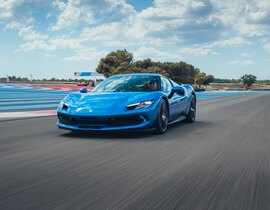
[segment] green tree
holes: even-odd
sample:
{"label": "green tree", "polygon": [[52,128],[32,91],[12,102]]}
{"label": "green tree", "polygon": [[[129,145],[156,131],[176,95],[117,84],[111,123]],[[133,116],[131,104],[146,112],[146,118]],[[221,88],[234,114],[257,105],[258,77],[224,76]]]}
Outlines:
{"label": "green tree", "polygon": [[119,50],[111,52],[110,52],[106,57],[101,59],[98,66],[96,70],[97,72],[102,74],[107,77],[113,75],[114,68],[116,68],[120,66],[120,64],[125,63],[131,64],[133,60],[133,55],[132,53],[125,50]]}
{"label": "green tree", "polygon": [[256,81],[257,77],[254,75],[250,74],[246,74],[242,76],[241,79],[244,85],[248,88],[252,86]]}
{"label": "green tree", "polygon": [[107,77],[113,75],[119,74],[134,73],[157,73],[169,77],[178,83],[194,84],[196,78],[200,86],[204,84],[204,85],[208,85],[214,78],[211,74],[207,76],[204,72],[200,72],[200,69],[196,68],[192,65],[184,62],[176,62],[178,63],[170,62],[155,62],[148,58],[141,61],[133,61],[133,54],[125,50],[116,50],[118,51],[111,52],[105,57],[101,59],[98,66],[96,70],[99,73],[103,74]]}
{"label": "green tree", "polygon": [[194,82],[195,77],[199,72],[200,70],[196,68],[192,65],[188,64],[184,62],[172,63],[174,62],[166,62],[160,64],[168,73],[170,78],[174,80],[175,82],[185,84],[193,84]]}
{"label": "green tree", "polygon": [[198,72],[195,78],[196,79],[196,83],[200,89],[202,85],[206,86],[210,84],[210,83],[214,81],[214,79],[215,79],[213,75],[207,75],[203,72]]}
{"label": "green tree", "polygon": [[205,76],[205,77],[203,81],[203,85],[207,86],[208,85],[212,82],[214,81],[215,77],[212,75],[209,75]]}
{"label": "green tree", "polygon": [[123,74],[138,73],[142,71],[141,69],[132,64],[127,62],[122,62],[124,63],[120,63],[119,66],[112,69],[111,72],[112,75]]}
{"label": "green tree", "polygon": [[153,66],[151,67],[145,68],[147,69],[140,73],[144,73],[146,70],[147,73],[151,73],[160,74],[164,76],[169,76],[167,72],[163,69],[157,66]]}
{"label": "green tree", "polygon": [[204,83],[206,76],[207,75],[203,72],[198,72],[196,76],[196,84],[197,84],[200,89],[201,87]]}
{"label": "green tree", "polygon": [[126,62],[122,62],[119,67],[113,69],[112,72],[113,75],[120,74],[124,74],[141,73],[154,73],[161,74],[165,76],[168,76],[167,72],[159,67],[153,66],[146,68],[141,68],[133,64],[128,63]]}
{"label": "green tree", "polygon": [[157,66],[156,62],[154,62],[150,59],[146,59],[142,61],[139,61],[133,62],[133,55],[132,53],[125,50],[120,50],[113,52],[109,53],[106,57],[101,59],[98,66],[96,70],[99,73],[103,74],[107,77],[113,75],[119,74],[138,73],[156,73],[168,76],[168,74],[162,67],[158,66]]}
{"label": "green tree", "polygon": [[134,64],[138,67],[144,69],[146,69],[150,67],[157,66],[156,62],[154,62],[149,58],[147,59],[145,59],[141,61],[136,61]]}

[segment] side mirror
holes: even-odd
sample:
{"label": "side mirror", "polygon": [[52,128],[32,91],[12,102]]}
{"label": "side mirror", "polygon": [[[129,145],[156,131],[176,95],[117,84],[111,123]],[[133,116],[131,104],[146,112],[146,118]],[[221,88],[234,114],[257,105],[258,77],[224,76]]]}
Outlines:
{"label": "side mirror", "polygon": [[176,93],[183,94],[184,92],[184,88],[182,86],[176,85],[178,86],[173,86],[171,90],[171,92],[168,97],[170,98]]}
{"label": "side mirror", "polygon": [[80,93],[87,93],[87,88],[81,88],[80,91]]}

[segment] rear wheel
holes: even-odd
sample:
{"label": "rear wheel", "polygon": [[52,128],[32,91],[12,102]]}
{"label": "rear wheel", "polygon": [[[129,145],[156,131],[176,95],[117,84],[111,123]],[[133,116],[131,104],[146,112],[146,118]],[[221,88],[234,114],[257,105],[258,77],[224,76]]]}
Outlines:
{"label": "rear wheel", "polygon": [[186,121],[189,123],[194,123],[196,118],[196,99],[194,95],[192,95],[190,104],[190,108],[188,113]]}
{"label": "rear wheel", "polygon": [[162,99],[159,104],[159,109],[157,118],[155,124],[156,131],[158,134],[162,134],[166,132],[168,124],[168,107],[166,101],[163,99]]}

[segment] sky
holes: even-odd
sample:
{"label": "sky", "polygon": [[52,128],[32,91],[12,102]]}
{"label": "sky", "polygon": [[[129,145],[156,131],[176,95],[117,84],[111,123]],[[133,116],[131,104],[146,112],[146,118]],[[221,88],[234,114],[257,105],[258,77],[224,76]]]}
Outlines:
{"label": "sky", "polygon": [[100,59],[112,51],[125,49],[134,53],[134,60],[139,60],[149,58],[155,61],[187,62],[207,73],[219,78],[239,79],[243,74],[254,74],[260,79],[270,79],[270,0],[131,0],[0,0],[0,77],[5,77],[5,75],[27,77],[32,74],[34,78],[74,78],[73,73],[79,71],[95,71]]}

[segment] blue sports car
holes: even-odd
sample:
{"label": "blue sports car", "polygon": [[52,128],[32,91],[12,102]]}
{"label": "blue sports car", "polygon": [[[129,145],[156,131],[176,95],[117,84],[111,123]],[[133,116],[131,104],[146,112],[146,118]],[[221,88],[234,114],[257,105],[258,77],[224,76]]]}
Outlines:
{"label": "blue sports car", "polygon": [[73,93],[66,96],[60,104],[57,110],[58,114],[57,127],[74,131],[83,130],[105,130],[109,131],[116,130],[145,130],[152,129],[161,134],[167,131],[167,125],[183,120],[189,123],[194,123],[196,116],[196,95],[194,89],[189,85],[179,85],[170,79],[158,74],[124,74],[122,75],[112,76],[107,79],[98,85],[92,92],[88,93],[86,88],[82,88],[80,93]]}

